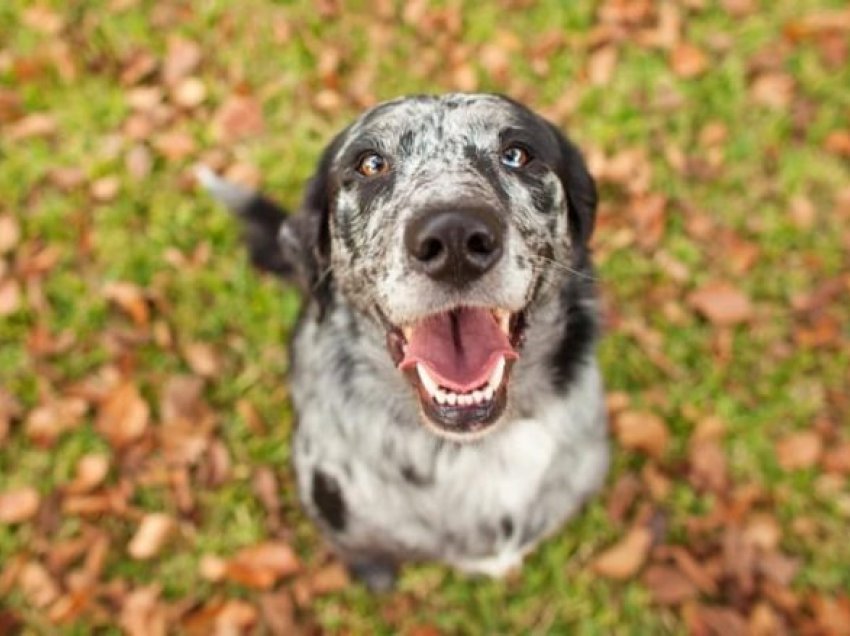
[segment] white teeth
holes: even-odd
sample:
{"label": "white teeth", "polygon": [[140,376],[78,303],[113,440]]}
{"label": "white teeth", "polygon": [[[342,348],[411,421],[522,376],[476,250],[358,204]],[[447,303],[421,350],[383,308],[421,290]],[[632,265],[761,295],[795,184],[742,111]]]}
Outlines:
{"label": "white teeth", "polygon": [[433,400],[439,405],[462,406],[470,406],[474,404],[482,404],[493,400],[503,381],[506,363],[504,357],[500,357],[486,385],[476,390],[465,393],[456,393],[446,389],[442,389],[423,365],[416,364],[417,373],[421,383]]}
{"label": "white teeth", "polygon": [[497,363],[493,372],[488,382],[488,387],[492,389],[495,392],[501,384],[504,376],[505,362],[504,356],[502,356]]}
{"label": "white teeth", "polygon": [[433,396],[440,392],[438,385],[430,376],[423,366],[417,363],[417,372],[420,380],[428,392]]}

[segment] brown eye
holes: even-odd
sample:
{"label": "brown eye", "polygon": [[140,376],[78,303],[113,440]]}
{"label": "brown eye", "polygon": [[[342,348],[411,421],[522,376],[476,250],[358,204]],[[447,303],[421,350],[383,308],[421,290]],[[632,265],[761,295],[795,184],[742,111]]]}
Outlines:
{"label": "brown eye", "polygon": [[527,164],[530,159],[529,153],[521,147],[517,146],[510,146],[501,152],[501,163],[507,167],[515,169],[520,168]]}
{"label": "brown eye", "polygon": [[389,164],[379,153],[371,152],[362,156],[359,161],[357,167],[357,171],[364,176],[369,177],[376,176],[384,173],[388,170]]}

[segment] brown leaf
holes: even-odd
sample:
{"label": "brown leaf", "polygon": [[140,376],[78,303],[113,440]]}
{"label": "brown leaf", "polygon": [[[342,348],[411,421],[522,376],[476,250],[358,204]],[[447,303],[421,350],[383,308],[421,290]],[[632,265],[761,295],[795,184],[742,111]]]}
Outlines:
{"label": "brown leaf", "polygon": [[259,102],[251,96],[233,95],[218,109],[213,119],[213,130],[217,138],[225,142],[232,142],[262,133],[265,127],[262,108]]}
{"label": "brown leaf", "polygon": [[17,312],[21,307],[21,303],[22,299],[20,287],[18,281],[11,278],[0,279],[0,317],[7,316]]}
{"label": "brown leaf", "polygon": [[37,490],[31,487],[23,487],[10,490],[0,491],[0,524],[15,524],[24,522],[33,518],[37,512],[40,504],[40,496]]}
{"label": "brown leaf", "polygon": [[822,440],[815,431],[802,431],[787,435],[776,443],[775,449],[778,461],[781,467],[786,471],[810,468],[814,466],[820,458],[823,449]]}
{"label": "brown leaf", "polygon": [[850,157],[850,130],[837,130],[829,133],[824,142],[824,149],[828,152],[843,157]]}
{"label": "brown leaf", "polygon": [[65,487],[65,491],[70,494],[82,494],[93,490],[103,482],[108,474],[110,465],[108,456],[100,453],[91,453],[81,457],[77,464],[74,479]]}
{"label": "brown leaf", "polygon": [[663,605],[677,605],[698,596],[698,590],[694,584],[676,568],[669,566],[653,565],[648,567],[643,576],[643,584],[647,587],[654,602]]}
{"label": "brown leaf", "polygon": [[648,193],[633,197],[630,203],[629,210],[634,221],[637,242],[643,249],[653,249],[657,247],[663,237],[666,220],[667,199],[664,195],[656,193]]}
{"label": "brown leaf", "polygon": [[157,584],[133,590],[124,598],[118,623],[128,636],[163,636],[167,635],[166,608],[159,598],[161,590]]}
{"label": "brown leaf", "polygon": [[195,108],[204,102],[207,94],[206,87],[203,81],[196,77],[187,77],[179,82],[172,90],[171,97],[174,103],[183,108],[190,109]]}
{"label": "brown leaf", "polygon": [[297,573],[300,569],[300,563],[293,550],[285,543],[278,541],[268,541],[241,549],[235,556],[228,561],[226,577],[230,580],[249,587],[264,589],[272,587],[277,580]]}
{"label": "brown leaf", "polygon": [[614,431],[619,442],[624,448],[641,451],[652,457],[657,459],[662,456],[668,444],[669,434],[666,426],[663,420],[654,413],[637,411],[624,411],[616,417],[614,424]]}
{"label": "brown leaf", "polygon": [[202,49],[198,44],[179,36],[169,38],[167,51],[162,70],[163,79],[166,85],[173,86],[179,81],[193,73],[199,65],[202,59]]}
{"label": "brown leaf", "polygon": [[846,476],[850,474],[850,441],[843,441],[838,444],[830,446],[823,455],[822,464],[825,471]]}
{"label": "brown leaf", "polygon": [[16,247],[20,239],[21,235],[20,225],[17,219],[11,214],[2,214],[0,217],[0,255],[7,253]]}
{"label": "brown leaf", "polygon": [[132,382],[127,381],[115,388],[100,406],[95,425],[96,429],[108,440],[113,447],[120,449],[127,446],[135,441],[145,433],[149,422],[150,409],[137,388]]}
{"label": "brown leaf", "polygon": [[64,27],[64,20],[62,16],[43,4],[36,4],[23,11],[22,18],[22,23],[28,27],[47,35],[57,35]]}
{"label": "brown leaf", "polygon": [[714,282],[705,285],[688,295],[688,303],[698,312],[714,324],[718,326],[729,326],[749,320],[753,315],[753,309],[749,297],[730,283],[724,282]]}
{"label": "brown leaf", "polygon": [[200,376],[209,378],[215,376],[219,373],[220,369],[219,359],[212,346],[206,343],[198,342],[186,344],[183,351],[184,356],[189,366],[193,372]]}
{"label": "brown leaf", "polygon": [[55,399],[35,408],[28,414],[24,427],[28,438],[38,445],[51,447],[62,434],[79,426],[88,408],[86,401],[79,398],[69,397],[62,399]]}
{"label": "brown leaf", "polygon": [[149,513],[143,517],[139,527],[128,545],[128,554],[135,560],[146,560],[155,557],[161,550],[169,538],[176,526],[175,521],[168,515],[164,513]]}
{"label": "brown leaf", "polygon": [[705,72],[708,66],[708,58],[704,52],[696,46],[683,42],[674,47],[671,51],[669,61],[673,73],[680,77],[688,79],[696,77]]}
{"label": "brown leaf", "polygon": [[609,84],[613,77],[619,57],[617,48],[612,45],[607,45],[598,49],[589,56],[587,67],[587,72],[588,78],[591,84],[599,86],[603,86]]}
{"label": "brown leaf", "polygon": [[4,135],[9,141],[21,141],[36,138],[52,137],[57,131],[58,127],[55,118],[51,115],[44,113],[34,113],[24,117],[13,124],[5,128]]}
{"label": "brown leaf", "polygon": [[91,196],[96,202],[103,203],[114,201],[118,194],[120,189],[120,180],[115,176],[105,176],[92,182],[90,189]]}
{"label": "brown leaf", "polygon": [[592,569],[598,574],[607,578],[622,580],[630,578],[636,574],[647,558],[652,542],[652,536],[649,529],[643,526],[633,527],[623,539],[600,554],[593,562]]}
{"label": "brown leaf", "polygon": [[51,604],[59,597],[60,591],[56,583],[41,563],[37,561],[29,561],[23,567],[18,576],[18,585],[29,603],[37,608],[44,608]]}
{"label": "brown leaf", "polygon": [[778,548],[782,533],[780,525],[774,516],[766,513],[756,513],[748,520],[743,532],[744,540],[751,545],[760,549],[766,552],[771,552]]}
{"label": "brown leaf", "polygon": [[705,633],[715,636],[746,636],[747,632],[747,624],[743,617],[733,609],[727,607],[717,606],[701,606],[697,611],[698,622],[703,626],[705,631],[700,633]]}
{"label": "brown leaf", "polygon": [[178,130],[174,130],[162,134],[156,137],[153,143],[154,147],[163,157],[169,161],[180,161],[186,159],[194,154],[197,150],[197,146],[193,137],[187,132]]}
{"label": "brown leaf", "polygon": [[106,299],[112,302],[133,320],[136,325],[143,327],[149,323],[150,315],[149,309],[145,293],[139,286],[133,283],[122,281],[116,281],[106,284],[103,290],[103,294]]}
{"label": "brown leaf", "polygon": [[728,480],[726,456],[718,443],[710,440],[690,444],[689,453],[690,472],[689,479],[696,489],[722,494],[728,484]]}
{"label": "brown leaf", "polygon": [[795,82],[793,76],[779,72],[769,72],[756,77],[751,87],[751,93],[755,103],[776,109],[783,109],[789,105],[794,96]]}
{"label": "brown leaf", "polygon": [[349,575],[345,567],[339,562],[334,562],[323,567],[312,574],[310,578],[310,584],[311,590],[314,594],[319,596],[339,591],[347,587],[350,583]]}
{"label": "brown leaf", "polygon": [[261,615],[264,625],[272,636],[288,636],[297,633],[295,613],[295,608],[290,595],[285,589],[277,591],[265,593],[260,596],[259,601]]}

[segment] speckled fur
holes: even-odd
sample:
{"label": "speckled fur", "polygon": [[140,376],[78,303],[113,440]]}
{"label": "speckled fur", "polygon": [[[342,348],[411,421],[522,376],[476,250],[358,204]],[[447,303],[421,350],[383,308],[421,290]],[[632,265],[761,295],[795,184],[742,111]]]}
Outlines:
{"label": "speckled fur", "polygon": [[[283,221],[251,212],[267,199],[231,196],[229,202],[245,220],[251,252],[260,268],[268,253],[278,251],[267,269],[300,280],[308,298],[292,341],[291,388],[298,421],[293,453],[301,500],[344,560],[355,567],[437,559],[466,571],[498,576],[515,566],[543,538],[558,529],[603,482],[609,465],[602,384],[594,355],[597,312],[587,241],[593,226],[597,195],[579,153],[556,129],[520,105],[496,95],[455,95],[405,98],[377,106],[360,117],[328,146],[298,214]],[[385,345],[386,321],[398,325],[462,304],[525,310],[528,324],[525,343],[509,384],[508,408],[493,432],[474,442],[458,443],[441,439],[422,425],[415,393],[391,360]],[[420,211],[472,202],[490,206],[506,220],[507,240],[502,260],[474,284],[459,292],[412,270],[401,239],[407,223]],[[498,162],[500,149],[511,140],[526,144],[536,158],[522,173],[512,172]],[[354,171],[357,158],[366,150],[377,150],[391,162],[388,174],[367,181]],[[228,187],[208,179],[215,194]]]}

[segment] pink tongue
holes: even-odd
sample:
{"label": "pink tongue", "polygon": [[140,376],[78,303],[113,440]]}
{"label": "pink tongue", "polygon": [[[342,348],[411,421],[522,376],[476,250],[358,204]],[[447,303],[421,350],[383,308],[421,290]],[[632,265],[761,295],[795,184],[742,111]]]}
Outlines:
{"label": "pink tongue", "polygon": [[424,364],[438,384],[458,392],[469,392],[487,381],[500,357],[516,358],[517,354],[490,311],[486,309],[462,308],[451,312],[428,317],[417,324],[409,336],[404,358],[399,366],[402,370],[411,368],[417,363]]}

